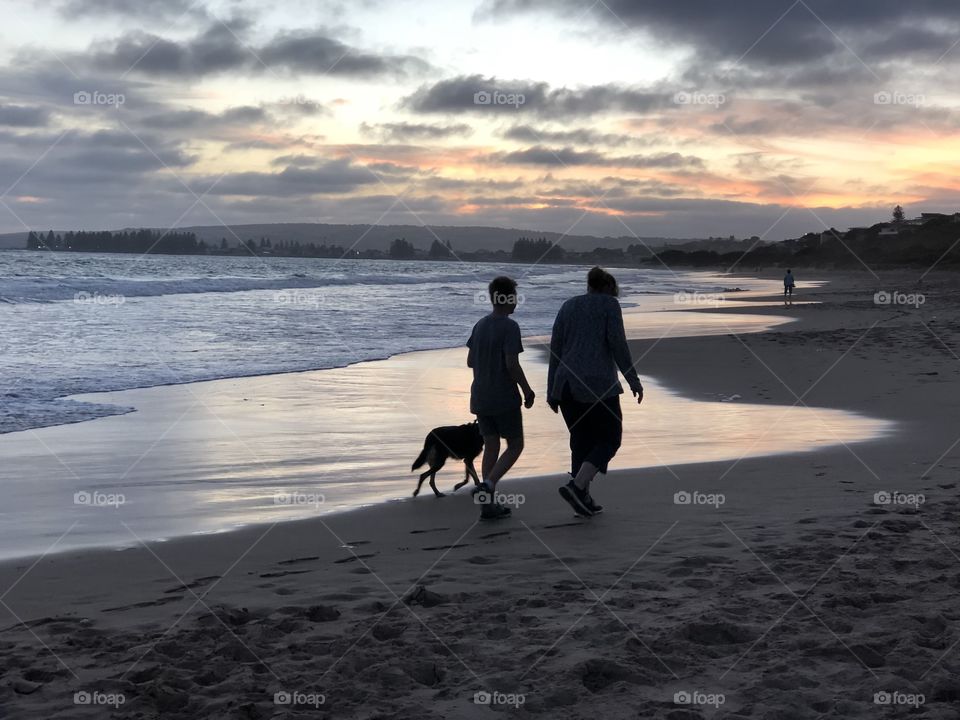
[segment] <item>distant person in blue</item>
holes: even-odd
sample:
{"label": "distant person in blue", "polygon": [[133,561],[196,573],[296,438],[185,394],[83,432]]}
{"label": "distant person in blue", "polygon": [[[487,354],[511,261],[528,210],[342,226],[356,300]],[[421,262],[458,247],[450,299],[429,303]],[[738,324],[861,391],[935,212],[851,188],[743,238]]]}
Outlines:
{"label": "distant person in blue", "polygon": [[[483,483],[476,497],[481,505],[481,519],[486,520],[506,518],[511,515],[510,509],[496,502],[495,488],[498,482],[515,463],[523,451],[524,443],[520,389],[523,393],[523,405],[528,409],[533,406],[535,395],[527,380],[519,362],[519,354],[523,352],[519,325],[510,317],[518,305],[517,284],[511,278],[500,276],[491,281],[488,288],[493,311],[475,324],[468,342],[468,367],[473,368],[470,409],[477,417],[484,444],[482,468]],[[507,446],[501,456],[500,451],[500,438],[506,439]]]}
{"label": "distant person in blue", "polygon": [[639,404],[643,399],[643,388],[636,372],[626,338],[621,308],[617,298],[620,293],[615,278],[605,270],[595,266],[588,274],[587,293],[569,299],[561,306],[552,330],[548,376],[548,404],[554,412],[560,412],[570,433],[571,481],[558,491],[579,516],[588,517],[599,513],[604,509],[593,500],[590,487],[597,473],[605,473],[622,442],[622,415],[619,396],[624,392],[616,373],[619,368]]}
{"label": "distant person in blue", "polygon": [[792,304],[792,297],[795,284],[795,280],[791,269],[788,269],[783,279],[784,287],[784,299],[785,305]]}

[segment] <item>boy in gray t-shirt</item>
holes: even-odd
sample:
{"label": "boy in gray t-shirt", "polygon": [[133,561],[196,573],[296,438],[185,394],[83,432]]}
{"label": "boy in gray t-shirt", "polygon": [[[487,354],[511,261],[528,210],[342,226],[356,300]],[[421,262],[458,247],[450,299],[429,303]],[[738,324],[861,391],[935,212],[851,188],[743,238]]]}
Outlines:
{"label": "boy in gray t-shirt", "polygon": [[[483,485],[476,498],[482,506],[481,519],[496,519],[509,516],[511,511],[495,501],[496,484],[515,463],[523,449],[523,435],[520,388],[523,393],[523,404],[528,409],[533,406],[535,395],[519,363],[519,355],[523,350],[519,326],[510,316],[517,307],[516,281],[502,276],[494,279],[488,287],[493,311],[476,323],[467,344],[469,349],[467,364],[473,370],[470,409],[477,417],[484,444],[482,467]],[[507,447],[500,456],[500,438],[506,439]]]}

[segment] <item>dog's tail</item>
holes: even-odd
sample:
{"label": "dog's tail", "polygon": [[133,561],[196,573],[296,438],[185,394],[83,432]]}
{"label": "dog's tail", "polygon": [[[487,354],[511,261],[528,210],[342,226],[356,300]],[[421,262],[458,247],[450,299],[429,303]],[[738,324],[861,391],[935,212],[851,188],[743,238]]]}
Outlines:
{"label": "dog's tail", "polygon": [[425,443],[424,447],[414,462],[411,468],[411,472],[421,467],[426,461],[427,456],[428,452],[428,445],[429,444]]}

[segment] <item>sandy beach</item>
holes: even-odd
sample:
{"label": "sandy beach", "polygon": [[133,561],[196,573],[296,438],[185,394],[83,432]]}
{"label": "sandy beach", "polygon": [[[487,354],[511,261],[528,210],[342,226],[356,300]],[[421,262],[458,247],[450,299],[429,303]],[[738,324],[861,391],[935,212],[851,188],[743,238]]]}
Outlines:
{"label": "sandy beach", "polygon": [[[817,274],[827,284],[800,290],[795,307],[736,307],[736,314],[787,315],[798,320],[764,332],[632,341],[640,376],[698,401],[768,405],[778,409],[844,410],[895,423],[895,430],[874,441],[837,444],[809,452],[752,458],[749,442],[738,460],[611,471],[593,490],[607,512],[588,521],[574,519],[556,493],[559,475],[503,483],[502,491],[523,494],[524,501],[510,520],[480,524],[469,494],[377,504],[358,510],[156,543],[140,543],[132,527],[130,549],[70,551],[0,564],[3,663],[0,714],[12,718],[484,718],[493,712],[549,718],[799,718],[956,717],[960,663],[960,564],[956,528],[960,433],[956,424],[960,295],[953,275],[881,274],[863,274]],[[659,401],[653,392],[625,425],[624,446],[644,447],[644,411]],[[874,294],[881,290],[924,294],[919,305],[876,304]],[[659,418],[677,436],[694,432],[709,446],[712,430]],[[789,436],[791,423],[771,417],[765,431]]]}

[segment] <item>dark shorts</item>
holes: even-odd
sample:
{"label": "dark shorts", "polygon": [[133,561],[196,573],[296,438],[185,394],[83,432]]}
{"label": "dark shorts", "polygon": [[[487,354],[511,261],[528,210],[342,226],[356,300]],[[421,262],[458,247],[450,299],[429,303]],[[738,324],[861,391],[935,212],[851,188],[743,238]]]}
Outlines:
{"label": "dark shorts", "polygon": [[514,409],[496,414],[477,414],[480,432],[482,436],[498,436],[509,440],[523,436],[522,409],[518,406]]}

